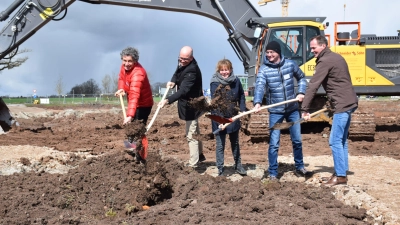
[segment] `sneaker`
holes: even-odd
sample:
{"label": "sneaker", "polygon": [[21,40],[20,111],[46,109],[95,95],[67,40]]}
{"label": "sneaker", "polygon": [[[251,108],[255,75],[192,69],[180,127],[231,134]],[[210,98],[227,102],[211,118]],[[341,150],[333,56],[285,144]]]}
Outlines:
{"label": "sneaker", "polygon": [[247,171],[240,165],[241,166],[237,166],[235,171],[242,176],[246,176],[247,175]]}
{"label": "sneaker", "polygon": [[198,165],[197,164],[193,165],[192,165],[188,163],[186,163],[185,166],[188,167],[196,168]]}
{"label": "sneaker", "polygon": [[295,173],[296,176],[306,177],[314,175],[313,174],[313,172],[309,171],[308,171],[304,168],[302,168],[295,171]]}
{"label": "sneaker", "polygon": [[206,161],[206,158],[202,152],[199,156],[199,162],[202,162]]}

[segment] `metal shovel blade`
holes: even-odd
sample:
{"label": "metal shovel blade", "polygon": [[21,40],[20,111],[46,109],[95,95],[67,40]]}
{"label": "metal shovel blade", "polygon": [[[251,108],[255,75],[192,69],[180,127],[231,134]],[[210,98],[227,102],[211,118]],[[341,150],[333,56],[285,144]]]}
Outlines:
{"label": "metal shovel blade", "polygon": [[136,141],[131,143],[127,140],[124,140],[124,144],[125,148],[132,149],[132,150],[137,152],[141,157],[142,159],[146,159],[148,154],[148,140],[146,136],[143,136],[142,139],[142,148],[140,149],[135,148],[137,147]]}
{"label": "metal shovel blade", "polygon": [[300,123],[304,121],[304,119],[300,119],[300,120],[294,122],[278,123],[274,124],[274,126],[268,129],[273,130],[278,130],[287,129],[294,125],[296,123]]}

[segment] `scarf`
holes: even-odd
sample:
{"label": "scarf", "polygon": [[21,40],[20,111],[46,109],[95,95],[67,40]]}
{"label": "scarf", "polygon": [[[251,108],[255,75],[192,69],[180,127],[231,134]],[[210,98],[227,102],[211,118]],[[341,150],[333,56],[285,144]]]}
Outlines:
{"label": "scarf", "polygon": [[232,73],[234,72],[232,71],[229,77],[226,78],[226,79],[222,77],[222,75],[218,72],[215,73],[211,79],[211,80],[210,84],[211,83],[217,82],[223,85],[228,85],[232,83],[236,80],[236,76]]}

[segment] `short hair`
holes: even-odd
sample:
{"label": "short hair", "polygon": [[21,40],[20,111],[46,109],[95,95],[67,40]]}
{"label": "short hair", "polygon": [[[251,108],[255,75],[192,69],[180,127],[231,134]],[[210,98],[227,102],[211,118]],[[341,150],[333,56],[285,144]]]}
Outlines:
{"label": "short hair", "polygon": [[216,68],[216,72],[219,72],[222,68],[223,67],[225,66],[226,67],[230,70],[232,71],[233,69],[231,61],[227,59],[223,59],[219,61],[218,62]]}
{"label": "short hair", "polygon": [[318,35],[313,37],[309,40],[312,41],[315,39],[317,42],[317,44],[321,46],[321,45],[326,44],[324,45],[328,46],[328,42],[326,38],[324,37],[326,36]]}
{"label": "short hair", "polygon": [[135,60],[137,63],[139,60],[139,52],[136,48],[130,47],[126,47],[128,48],[123,49],[120,54],[122,60],[122,57],[127,56],[131,56],[133,60]]}

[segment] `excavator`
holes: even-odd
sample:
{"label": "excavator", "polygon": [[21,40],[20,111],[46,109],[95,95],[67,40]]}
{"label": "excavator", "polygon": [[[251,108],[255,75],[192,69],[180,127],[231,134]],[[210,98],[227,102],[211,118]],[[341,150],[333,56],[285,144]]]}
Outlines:
{"label": "excavator", "polygon": [[[329,23],[324,23],[326,17],[262,17],[249,0],[103,0],[79,0],[93,5],[106,4],[195,14],[209,18],[221,24],[227,32],[229,43],[243,64],[244,70],[248,77],[249,94],[252,94],[257,73],[263,58],[266,44],[271,41],[277,41],[281,46],[283,55],[297,63],[306,75],[308,80],[312,77],[315,67],[315,60],[308,46],[310,38],[316,35],[325,35],[330,40],[331,36],[324,33]],[[349,65],[353,84],[358,95],[391,96],[400,95],[400,36],[390,36],[362,35],[360,31],[360,23],[337,22],[332,37],[334,45],[329,47],[344,57]],[[0,22],[8,21],[0,32],[0,60],[13,57],[21,44],[52,20],[62,20],[67,14],[68,7],[78,0],[15,0],[9,7],[0,13]],[[373,139],[375,132],[375,115],[371,111],[357,110],[358,113],[353,114],[353,120],[350,131],[352,135],[361,139]],[[268,136],[268,113],[254,115],[242,128],[254,142],[265,140]],[[4,102],[0,99],[0,125],[5,126],[10,125],[13,120]],[[324,105],[324,89],[318,91],[321,97],[315,100],[315,111]],[[359,26],[352,32],[340,32],[337,28],[349,24]],[[318,117],[315,121],[330,122],[332,114]],[[398,123],[398,118],[393,119],[393,115],[389,113],[387,123]],[[3,127],[4,131],[10,127]]]}

